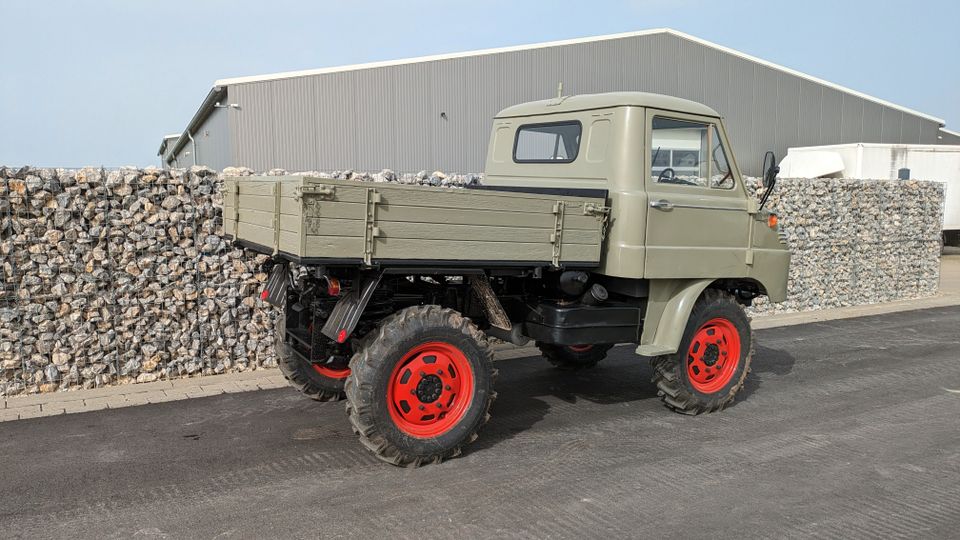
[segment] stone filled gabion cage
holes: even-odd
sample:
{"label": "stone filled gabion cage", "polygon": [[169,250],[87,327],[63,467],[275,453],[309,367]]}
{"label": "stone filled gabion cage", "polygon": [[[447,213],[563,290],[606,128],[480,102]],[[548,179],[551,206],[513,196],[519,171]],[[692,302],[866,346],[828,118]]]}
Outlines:
{"label": "stone filled gabion cage", "polygon": [[[942,244],[942,220],[944,201],[944,183],[928,181],[834,179],[779,179],[767,203],[767,208],[778,215],[780,228],[785,234],[791,254],[787,301],[774,304],[763,298],[757,299],[750,311],[754,314],[793,312],[862,305],[929,296],[938,293]],[[748,192],[762,195],[759,178],[747,178]]]}
{"label": "stone filled gabion cage", "polygon": [[[261,267],[268,257],[235,247],[222,237],[222,175],[200,166],[187,170],[134,169],[40,169],[0,167],[0,257],[3,281],[0,291],[0,395],[44,392],[275,367],[273,344],[276,310],[259,299],[259,291],[267,277]],[[936,294],[939,278],[940,228],[943,200],[943,184],[917,181],[781,180],[768,205],[779,213],[792,255],[788,300],[780,304],[757,302],[752,313],[795,311],[880,302]],[[300,174],[371,181],[458,187],[481,182],[481,174],[447,175],[440,173],[397,174],[388,170],[373,174],[344,172]],[[223,175],[250,175],[249,169],[226,169]],[[757,179],[747,180],[751,191],[757,191]]]}

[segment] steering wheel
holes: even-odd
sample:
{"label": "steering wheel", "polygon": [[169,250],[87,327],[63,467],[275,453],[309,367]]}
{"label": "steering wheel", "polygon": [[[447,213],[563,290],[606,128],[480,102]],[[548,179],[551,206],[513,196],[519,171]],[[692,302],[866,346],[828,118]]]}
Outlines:
{"label": "steering wheel", "polygon": [[716,187],[721,187],[723,186],[727,179],[732,179],[732,169],[731,169],[727,171],[727,173],[716,183]]}
{"label": "steering wheel", "polygon": [[668,183],[672,182],[676,175],[674,169],[668,167],[662,170],[659,174],[657,178],[657,183],[662,183],[666,182]]}

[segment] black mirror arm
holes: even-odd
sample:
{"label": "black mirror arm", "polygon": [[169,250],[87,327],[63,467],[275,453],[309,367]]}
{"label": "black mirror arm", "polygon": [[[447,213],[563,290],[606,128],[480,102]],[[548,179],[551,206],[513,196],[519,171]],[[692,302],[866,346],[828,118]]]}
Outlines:
{"label": "black mirror arm", "polygon": [[765,191],[759,203],[758,210],[762,209],[767,201],[776,184],[776,177],[780,170],[779,166],[772,166],[766,173],[766,178],[764,183]]}

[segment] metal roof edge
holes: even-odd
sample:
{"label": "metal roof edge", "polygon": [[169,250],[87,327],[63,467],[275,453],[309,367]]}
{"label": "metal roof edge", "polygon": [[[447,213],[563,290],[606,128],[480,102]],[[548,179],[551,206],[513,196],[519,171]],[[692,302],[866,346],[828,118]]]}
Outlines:
{"label": "metal roof edge", "polygon": [[944,125],[943,119],[893,103],[799,71],[670,28],[656,28],[644,30],[520,45],[417,57],[296,71],[281,72],[270,74],[220,79],[215,82],[215,86],[222,86],[269,81],[333,73],[454,59],[569,45],[598,42],[657,34],[670,34],[779,71],[891,108]]}
{"label": "metal roof edge", "polygon": [[954,148],[952,147],[960,148],[960,145],[950,145],[930,143],[878,143],[859,142],[855,143],[845,143],[826,145],[788,147],[788,153],[792,150],[812,150],[816,151],[827,150],[836,150],[860,147],[867,148],[904,148],[913,149],[928,148],[933,149]]}
{"label": "metal roof edge", "polygon": [[753,56],[731,48],[727,47],[672,29],[665,29],[666,32],[690,41],[719,50],[726,53],[806,80],[880,104],[887,107],[895,109],[939,123],[942,127],[946,121],[940,118],[893,103],[811,75]]}
{"label": "metal roof edge", "polygon": [[191,135],[196,132],[197,128],[204,122],[214,108],[214,106],[226,91],[226,86],[215,85],[208,93],[200,107],[190,121],[185,129],[176,141],[169,155],[174,156],[185,146],[188,139],[188,134]]}
{"label": "metal roof edge", "polygon": [[177,133],[175,134],[169,134],[164,136],[162,140],[161,144],[158,150],[157,155],[163,157],[165,149],[169,141],[173,139],[178,139],[183,133]]}
{"label": "metal roof edge", "polygon": [[429,62],[435,61],[479,56],[577,44],[604,41],[662,33],[674,32],[668,28],[655,28],[652,29],[570,39],[502,47],[423,56],[391,60],[295,71],[282,72],[261,75],[229,78],[217,80],[214,84],[221,86],[267,81],[323,74]]}
{"label": "metal roof edge", "polygon": [[953,136],[960,137],[960,132],[955,131],[941,126],[939,130]]}

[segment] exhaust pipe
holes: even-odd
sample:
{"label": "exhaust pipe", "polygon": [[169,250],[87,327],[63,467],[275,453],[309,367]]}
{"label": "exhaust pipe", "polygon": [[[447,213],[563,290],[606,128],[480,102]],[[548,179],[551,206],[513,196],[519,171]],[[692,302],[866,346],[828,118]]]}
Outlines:
{"label": "exhaust pipe", "polygon": [[595,284],[582,296],[581,301],[584,305],[591,306],[597,306],[603,303],[608,299],[609,295],[606,289],[601,284]]}
{"label": "exhaust pipe", "polygon": [[484,331],[486,334],[518,346],[523,346],[530,342],[530,339],[522,334],[522,324],[513,324],[510,330],[505,330],[492,326]]}

